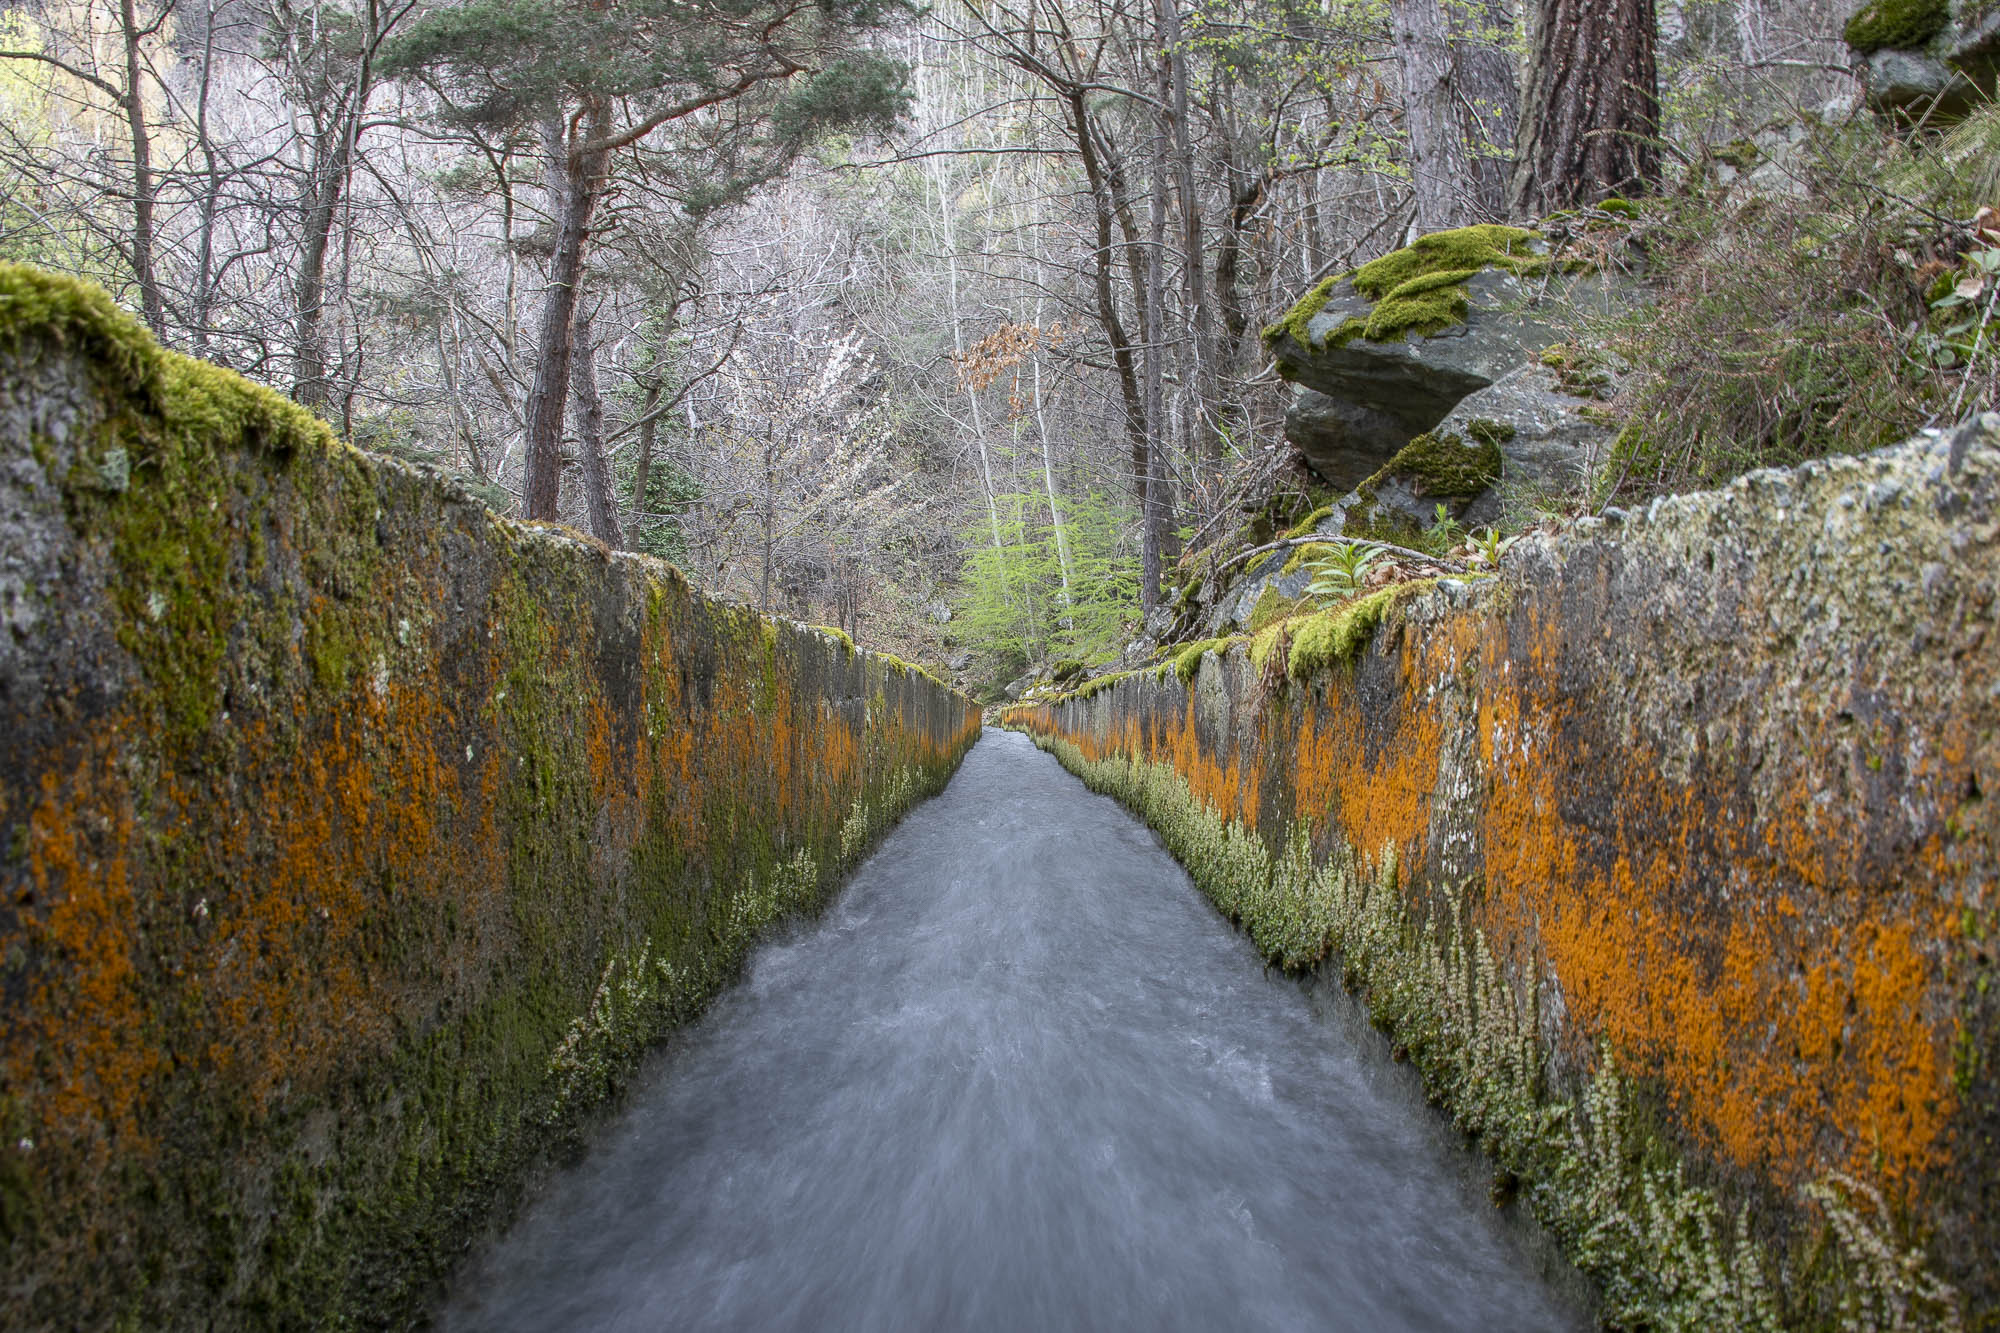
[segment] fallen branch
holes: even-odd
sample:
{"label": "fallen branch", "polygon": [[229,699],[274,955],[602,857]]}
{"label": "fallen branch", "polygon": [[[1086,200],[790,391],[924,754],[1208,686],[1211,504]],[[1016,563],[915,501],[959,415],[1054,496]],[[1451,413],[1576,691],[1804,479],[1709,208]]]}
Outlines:
{"label": "fallen branch", "polygon": [[1240,553],[1215,567],[1210,576],[1219,579],[1222,573],[1262,553],[1277,551],[1295,546],[1314,544],[1331,545],[1373,545],[1393,555],[1456,572],[1464,572],[1466,566],[1459,562],[1421,552],[1390,543],[1360,538],[1310,535],[1303,537],[1282,539]]}

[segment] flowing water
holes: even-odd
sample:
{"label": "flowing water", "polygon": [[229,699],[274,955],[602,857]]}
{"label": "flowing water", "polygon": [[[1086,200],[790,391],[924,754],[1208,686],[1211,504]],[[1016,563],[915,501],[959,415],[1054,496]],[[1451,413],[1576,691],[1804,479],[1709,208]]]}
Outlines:
{"label": "flowing water", "polygon": [[1465,1165],[1374,1039],[1317,1015],[1303,987],[1267,971],[1139,822],[1015,734],[987,732],[943,794],[912,812],[817,921],[758,951],[746,975],[647,1074],[586,1160],[555,1178],[516,1226],[465,1269],[441,1322],[449,1330],[563,1330],[1550,1329],[1576,1322],[1466,1178]]}

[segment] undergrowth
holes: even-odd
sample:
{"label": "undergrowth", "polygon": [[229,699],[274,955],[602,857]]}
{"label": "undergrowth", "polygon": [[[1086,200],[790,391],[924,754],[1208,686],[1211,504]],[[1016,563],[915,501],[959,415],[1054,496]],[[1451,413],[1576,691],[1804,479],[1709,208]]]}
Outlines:
{"label": "undergrowth", "polygon": [[[1644,229],[1653,299],[1596,325],[1587,340],[1607,346],[1632,372],[1613,407],[1623,427],[1595,465],[1593,503],[1629,503],[1666,493],[1717,484],[1748,470],[1883,447],[1992,403],[2000,389],[2000,352],[1993,336],[1993,281],[1980,285],[1982,253],[2000,249],[2000,232],[1978,230],[1970,221],[1981,206],[1993,204],[2000,167],[2000,108],[1987,105],[1946,135],[1901,137],[1869,118],[1817,129],[1781,166],[1799,197],[1704,187],[1651,203]],[[1968,310],[1948,298],[1976,287],[1981,300]]]}

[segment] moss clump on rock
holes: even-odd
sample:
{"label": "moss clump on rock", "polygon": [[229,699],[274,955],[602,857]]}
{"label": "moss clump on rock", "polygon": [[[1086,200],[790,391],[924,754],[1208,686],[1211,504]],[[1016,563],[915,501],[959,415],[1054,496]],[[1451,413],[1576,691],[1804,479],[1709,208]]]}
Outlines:
{"label": "moss clump on rock", "polygon": [[1311,349],[1310,321],[1325,308],[1343,279],[1375,307],[1365,316],[1352,317],[1328,335],[1322,346],[1340,346],[1358,337],[1375,342],[1395,341],[1413,334],[1425,337],[1464,322],[1471,306],[1466,282],[1487,269],[1500,269],[1525,277],[1545,270],[1549,260],[1536,253],[1537,237],[1532,231],[1496,224],[1484,224],[1427,235],[1350,273],[1321,281],[1281,319],[1263,331],[1267,344],[1289,335],[1300,345]]}
{"label": "moss clump on rock", "polygon": [[1322,542],[1311,542],[1295,549],[1283,568],[1282,573],[1291,574],[1330,555],[1335,549],[1334,544]]}
{"label": "moss clump on rock", "polygon": [[1514,429],[1503,422],[1481,419],[1468,424],[1469,439],[1452,432],[1420,434],[1379,471],[1359,486],[1342,530],[1345,536],[1405,544],[1416,542],[1424,527],[1408,514],[1378,504],[1382,488],[1393,481],[1401,484],[1417,497],[1462,502],[1476,498],[1500,478],[1504,462],[1501,446],[1513,437]]}
{"label": "moss clump on rock", "polygon": [[1427,433],[1416,438],[1397,455],[1369,485],[1391,478],[1407,481],[1419,495],[1451,499],[1471,499],[1480,494],[1499,478],[1503,462],[1500,445],[1513,437],[1513,430],[1502,423],[1483,420],[1469,424],[1470,440],[1454,433]]}
{"label": "moss clump on rock", "polygon": [[1283,540],[1294,540],[1312,533],[1316,528],[1334,512],[1334,505],[1324,505],[1315,509],[1302,520],[1283,534]]}
{"label": "moss clump on rock", "polygon": [[1299,606],[1298,600],[1284,595],[1273,585],[1266,588],[1253,608],[1246,627],[1250,633],[1254,634],[1271,624],[1292,614]]}
{"label": "moss clump on rock", "polygon": [[1945,29],[1950,19],[1948,0],[1873,0],[1849,18],[1843,36],[1850,47],[1864,54],[1886,49],[1922,48]]}
{"label": "moss clump on rock", "polygon": [[1312,346],[1309,328],[1310,320],[1324,308],[1343,275],[1334,275],[1319,282],[1282,317],[1261,332],[1266,343],[1275,343],[1288,334],[1302,346]]}

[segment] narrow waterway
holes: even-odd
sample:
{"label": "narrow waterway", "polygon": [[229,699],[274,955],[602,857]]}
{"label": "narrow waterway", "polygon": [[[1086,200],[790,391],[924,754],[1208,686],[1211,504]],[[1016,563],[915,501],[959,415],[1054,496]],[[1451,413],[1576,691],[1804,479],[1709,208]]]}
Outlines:
{"label": "narrow waterway", "polygon": [[916,810],[864,865],[821,919],[758,951],[747,975],[649,1073],[583,1163],[555,1178],[512,1230],[466,1268],[441,1321],[450,1330],[976,1330],[1161,1329],[1544,1330],[1573,1322],[1498,1219],[1465,1183],[1462,1163],[1377,1044],[1317,1015],[1301,987],[1267,971],[1141,824],[1110,799],[1094,795],[1022,736],[988,731],[944,793]]}

